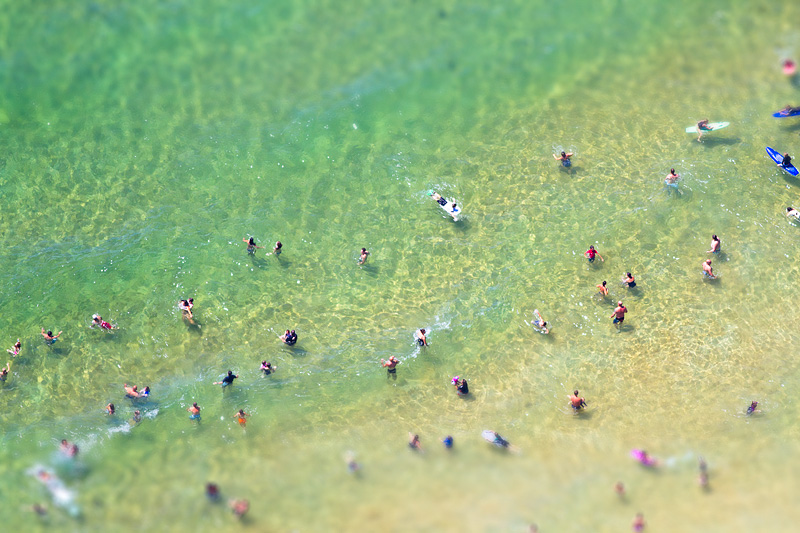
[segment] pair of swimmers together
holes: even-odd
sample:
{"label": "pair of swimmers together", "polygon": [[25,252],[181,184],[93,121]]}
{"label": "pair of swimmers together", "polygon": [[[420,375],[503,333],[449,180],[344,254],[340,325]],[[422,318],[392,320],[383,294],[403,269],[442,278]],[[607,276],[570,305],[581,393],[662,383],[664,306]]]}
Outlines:
{"label": "pair of swimmers together", "polygon": [[[243,238],[243,242],[247,243],[247,252],[252,255],[254,255],[257,249],[263,249],[265,248],[257,245],[253,237],[245,238]],[[273,254],[277,256],[281,254],[282,245],[281,241],[277,241],[273,249],[272,255]]]}

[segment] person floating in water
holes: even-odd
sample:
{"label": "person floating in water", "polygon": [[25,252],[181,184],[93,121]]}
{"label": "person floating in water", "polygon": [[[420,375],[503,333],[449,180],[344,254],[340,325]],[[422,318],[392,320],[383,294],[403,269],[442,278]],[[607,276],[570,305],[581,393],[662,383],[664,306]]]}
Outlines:
{"label": "person floating in water", "polygon": [[786,212],[786,216],[789,217],[793,217],[796,219],[800,220],[800,211],[799,211],[792,207],[787,207]]}
{"label": "person floating in water", "polygon": [[256,250],[258,249],[262,249],[265,247],[257,246],[256,244],[253,237],[248,237],[250,238],[243,238],[243,242],[247,242],[247,253],[253,255],[255,255]]}
{"label": "person floating in water", "polygon": [[104,321],[100,315],[94,314],[92,318],[92,322],[90,326],[92,328],[98,325],[101,329],[108,330],[117,329],[117,327],[113,325],[106,321]]}
{"label": "person floating in water", "polygon": [[245,427],[246,425],[246,419],[249,415],[246,414],[243,410],[244,409],[239,409],[237,413],[234,415],[237,419],[237,423],[238,422],[240,426]]}
{"label": "person floating in water", "polygon": [[282,250],[282,245],[281,241],[277,241],[273,249],[273,250],[272,254],[276,256],[280,255]]}
{"label": "person floating in water", "polygon": [[5,382],[9,374],[10,370],[10,362],[8,362],[6,366],[1,369],[0,370],[0,381],[1,381]]}
{"label": "person floating in water", "polygon": [[544,321],[537,309],[534,312],[534,319],[531,324],[538,329],[541,333],[545,334],[549,334],[549,330],[547,326],[548,322]]}
{"label": "person floating in water", "polygon": [[783,116],[787,116],[800,112],[800,107],[794,107],[790,105],[786,105],[784,108],[779,111],[779,113]]}
{"label": "person floating in water", "polygon": [[782,160],[780,164],[783,168],[787,168],[791,166],[791,164],[792,158],[790,157],[788,153],[785,153]]}
{"label": "person floating in water", "polygon": [[141,396],[136,385],[133,386],[129,386],[126,382],[124,385],[124,389],[127,397],[132,398],[138,398]]}
{"label": "person floating in water", "polygon": [[16,342],[11,348],[6,351],[15,357],[20,354],[21,348],[21,342],[19,338],[18,338]]}
{"label": "person floating in water", "polygon": [[505,439],[496,432],[490,431],[493,437],[492,444],[499,447],[506,448],[510,449],[512,446],[509,441]]}
{"label": "person floating in water", "polygon": [[41,333],[45,340],[47,344],[51,345],[55,343],[63,332],[59,331],[55,336],[51,330],[45,331],[42,327]]}
{"label": "person floating in water", "polygon": [[150,388],[149,386],[145,386],[145,388],[139,393],[139,397],[142,398],[148,398],[150,394]]}
{"label": "person floating in water", "polygon": [[575,389],[573,395],[569,396],[569,400],[571,404],[572,409],[577,412],[586,407],[586,403],[585,398],[579,397],[579,391]]}
{"label": "person floating in water", "polygon": [[417,451],[422,451],[422,448],[418,433],[416,434],[409,433],[409,437],[410,439],[408,444],[411,449]]}
{"label": "person floating in water", "polygon": [[672,168],[671,170],[670,168],[670,173],[666,176],[665,181],[666,184],[671,185],[675,185],[680,178],[680,176],[676,173],[674,168]]}
{"label": "person floating in water", "polygon": [[609,295],[609,291],[607,287],[607,283],[605,280],[601,282],[603,283],[596,286],[599,290],[599,294],[600,294],[604,297],[608,296]]}
{"label": "person floating in water", "polygon": [[140,410],[135,410],[133,416],[132,420],[133,424],[137,424],[142,421],[141,420],[142,418]]}
{"label": "person floating in water", "polygon": [[396,379],[396,367],[399,363],[399,360],[394,356],[390,356],[387,362],[382,359],[380,361],[383,367],[387,367],[387,377],[391,377]]}
{"label": "person floating in water", "polygon": [[270,362],[264,361],[263,360],[260,369],[264,374],[265,375],[269,375],[277,370],[277,367],[273,366]]}
{"label": "person floating in water", "polygon": [[758,401],[753,400],[747,409],[746,412],[747,415],[751,415],[757,412],[761,412],[757,409],[758,405]]}
{"label": "person floating in water", "polygon": [[193,305],[193,298],[189,298],[188,300],[181,300],[177,303],[180,310],[181,308],[183,318],[193,324],[195,323],[193,319],[193,311],[192,313]]}
{"label": "person floating in water", "polygon": [[366,262],[368,257],[371,253],[366,250],[367,249],[362,247],[360,254],[360,257],[357,263],[357,264],[362,265]]}
{"label": "person floating in water", "polygon": [[201,410],[196,402],[195,402],[186,410],[191,413],[189,418],[192,420],[199,420],[200,418],[200,412]]}
{"label": "person floating in water", "polygon": [[459,211],[456,201],[450,202],[445,198],[438,193],[432,191],[428,193],[439,205],[443,207],[448,214],[456,221]]}
{"label": "person floating in water", "polygon": [[74,457],[78,454],[79,450],[78,446],[73,443],[68,442],[66,439],[62,439],[60,446],[61,453],[70,458]]}
{"label": "person floating in water", "polygon": [[637,513],[632,523],[632,531],[635,533],[640,533],[644,530],[645,526],[645,521],[642,513]]}
{"label": "person floating in water", "polygon": [[229,500],[229,506],[233,513],[238,519],[242,519],[249,510],[249,501],[246,499],[239,499],[235,500]]}
{"label": "person floating in water", "polygon": [[554,159],[561,162],[564,167],[571,167],[571,157],[575,154],[571,153],[567,153],[563,150],[560,155],[553,154]]}
{"label": "person floating in water", "polygon": [[223,388],[233,384],[233,381],[239,377],[238,375],[234,375],[230,369],[226,375],[221,381],[212,383],[215,385],[221,385]]}
{"label": "person floating in water", "polygon": [[704,131],[713,131],[708,125],[710,120],[704,119],[697,122],[696,128],[698,132],[698,136],[697,141],[700,142]]}
{"label": "person floating in water", "polygon": [[469,389],[468,385],[467,380],[459,377],[458,375],[451,379],[452,383],[456,388],[456,391],[459,396],[465,396],[469,394]]}
{"label": "person floating in water", "polygon": [[453,437],[449,435],[440,440],[441,441],[447,450],[448,449],[452,449],[454,442]]}
{"label": "person floating in water", "polygon": [[594,262],[596,256],[597,257],[598,257],[604,262],[603,258],[595,248],[594,245],[590,245],[589,249],[585,252],[584,251],[584,256],[587,257],[587,258],[590,263]]}
{"label": "person floating in water", "polygon": [[704,276],[710,279],[716,279],[716,277],[713,272],[712,265],[711,267],[712,262],[711,259],[709,259],[703,262],[703,272]]}
{"label": "person floating in water", "polygon": [[414,335],[415,339],[420,346],[428,346],[427,340],[426,337],[426,331],[424,328],[420,328],[420,329],[416,331]]}
{"label": "person floating in water", "polygon": [[297,335],[294,329],[290,331],[287,328],[286,332],[279,338],[287,345],[292,346],[296,344],[297,340]]}
{"label": "person floating in water", "polygon": [[618,304],[610,318],[614,318],[613,323],[621,325],[624,321],[625,317],[625,313],[628,311],[621,301],[619,301]]}
{"label": "person floating in water", "polygon": [[698,459],[699,474],[698,483],[702,489],[708,489],[709,481],[708,471],[706,462],[701,455]]}
{"label": "person floating in water", "polygon": [[712,237],[710,248],[711,249],[706,252],[709,253],[720,253],[721,249],[721,242],[719,238],[718,238],[716,234],[713,234]]}
{"label": "person floating in water", "polygon": [[109,403],[106,407],[106,411],[108,415],[115,415],[115,406],[113,403]]}

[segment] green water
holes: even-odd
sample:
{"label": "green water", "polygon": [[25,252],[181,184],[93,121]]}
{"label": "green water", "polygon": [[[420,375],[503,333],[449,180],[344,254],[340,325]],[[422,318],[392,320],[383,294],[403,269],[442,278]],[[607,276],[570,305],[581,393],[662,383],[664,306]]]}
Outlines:
{"label": "green water", "polygon": [[[792,153],[800,146],[798,120],[769,117],[786,104],[800,105],[800,90],[779,72],[783,57],[800,57],[799,6],[791,2],[436,2],[178,2],[54,2],[36,6],[5,2],[0,24],[0,193],[4,202],[0,342],[24,344],[0,393],[0,519],[8,531],[112,531],[145,529],[159,531],[524,531],[535,521],[545,531],[625,531],[640,510],[652,531],[768,531],[793,525],[800,516],[789,496],[797,486],[800,427],[794,417],[800,372],[794,357],[800,313],[794,302],[800,271],[795,258],[800,232],[781,212],[798,201],[799,182],[780,172],[765,155],[764,145]],[[44,487],[25,471],[38,464],[53,468],[76,494],[82,517],[74,519],[53,505]],[[242,523],[202,495],[205,482],[217,481],[225,498],[249,498],[252,510]],[[136,407],[122,396],[125,382],[153,388],[142,423],[127,425]],[[682,130],[704,117],[733,124],[698,143]],[[700,273],[712,232],[721,237],[723,253],[713,259],[719,281],[705,281]],[[459,200],[464,216],[455,224],[427,196],[429,188]],[[479,437],[482,429],[495,429],[519,448],[518,454],[498,453]],[[627,456],[630,448],[644,448],[664,462],[659,471],[643,471]],[[280,238],[284,252],[280,257],[248,256],[242,238],[250,234],[268,250]],[[589,401],[590,411],[572,417],[565,398],[576,387]],[[198,327],[186,326],[175,303],[193,296]],[[76,465],[57,458],[62,437],[82,447]],[[87,328],[95,312],[121,327],[110,335]],[[709,461],[710,492],[697,487],[697,455]],[[528,326],[535,308],[551,323],[551,335],[539,335]],[[609,318],[618,298],[630,308],[623,328],[614,328]],[[378,361],[393,354],[401,360],[396,381],[388,380]],[[564,149],[575,153],[572,171],[561,170],[550,154]],[[229,368],[241,376],[229,391],[210,384]],[[430,346],[420,352],[411,336],[419,326],[432,330]],[[473,395],[458,399],[449,378],[466,376]],[[407,432],[419,433],[426,453],[413,455],[406,447]],[[51,513],[45,521],[22,509],[34,502],[46,502]],[[606,260],[589,266],[581,253],[594,243]],[[358,476],[348,474],[343,457],[350,450],[363,467]],[[52,348],[38,335],[41,328],[65,331]],[[186,408],[196,400],[204,411],[201,424],[189,422]],[[683,177],[676,192],[662,183],[671,166]],[[290,349],[276,338],[288,327],[301,339]],[[251,415],[245,431],[231,416],[241,407]],[[607,279],[612,295],[603,302],[593,287]],[[618,281],[630,269],[639,287],[624,289]],[[267,378],[257,370],[264,358],[279,368]],[[763,412],[748,419],[743,410],[756,398]],[[372,252],[366,266],[355,265],[362,245]],[[456,448],[447,453],[437,440],[453,434]],[[103,413],[108,401],[118,404],[117,421]],[[622,502],[612,488],[621,479],[628,489]]]}

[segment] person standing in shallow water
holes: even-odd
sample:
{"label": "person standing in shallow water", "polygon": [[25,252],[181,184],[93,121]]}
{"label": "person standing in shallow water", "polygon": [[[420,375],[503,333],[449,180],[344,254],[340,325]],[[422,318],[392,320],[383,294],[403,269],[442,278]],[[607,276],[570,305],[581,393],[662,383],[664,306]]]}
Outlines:
{"label": "person standing in shallow water", "polygon": [[366,250],[367,249],[362,247],[360,254],[360,259],[359,257],[358,263],[359,265],[363,265],[366,261],[370,253]]}
{"label": "person standing in shallow water", "polygon": [[584,251],[584,256],[587,257],[588,261],[591,263],[595,262],[594,261],[596,256],[600,258],[603,263],[604,259],[595,248],[594,245],[590,245],[589,249],[585,252]]}
{"label": "person standing in shallow water", "polygon": [[627,313],[627,309],[620,300],[618,304],[610,318],[614,318],[613,323],[621,325],[624,321],[625,317],[625,313]]}
{"label": "person standing in shallow water", "polygon": [[417,342],[420,346],[426,346],[428,345],[426,337],[426,331],[424,328],[420,328],[422,329],[417,330],[414,335]]}
{"label": "person standing in shallow water", "polygon": [[196,402],[195,402],[186,410],[191,413],[189,418],[192,420],[199,420],[200,418],[200,412],[201,410]]}
{"label": "person standing in shallow water", "polygon": [[46,333],[43,327],[41,333],[45,340],[47,344],[51,345],[55,343],[61,335],[63,331],[59,331],[59,333],[53,336],[53,332],[49,329]]}
{"label": "person standing in shallow water", "polygon": [[253,237],[248,237],[250,238],[243,238],[243,242],[247,242],[247,250],[248,254],[254,255],[257,249],[262,249],[265,247],[257,246],[256,244]]}
{"label": "person standing in shallow water", "polygon": [[719,253],[721,250],[721,242],[719,238],[718,238],[716,234],[715,233],[712,237],[710,248],[711,249],[706,252],[709,253]]}
{"label": "person standing in shallow water", "polygon": [[382,367],[387,367],[387,377],[391,377],[396,380],[396,367],[399,363],[399,360],[394,356],[390,356],[387,362],[383,359],[380,360]]}
{"label": "person standing in shallow water", "polygon": [[277,241],[273,249],[273,255],[277,256],[281,254],[282,249],[282,245],[281,241]]}
{"label": "person standing in shallow water", "polygon": [[6,351],[15,357],[20,354],[21,348],[21,343],[20,339],[17,339],[16,343],[11,348]]}
{"label": "person standing in shallow water", "polygon": [[599,294],[603,297],[604,297],[608,296],[609,292],[607,288],[607,283],[605,280],[601,282],[603,283],[596,286],[599,290]]}
{"label": "person standing in shallow water", "polygon": [[704,276],[710,279],[716,279],[716,277],[713,272],[712,266],[711,265],[712,261],[709,259],[703,262],[703,272]]}
{"label": "person standing in shallow water", "polygon": [[585,398],[579,397],[579,391],[575,389],[573,395],[569,396],[569,400],[571,404],[572,409],[577,412],[586,407],[586,403]]}

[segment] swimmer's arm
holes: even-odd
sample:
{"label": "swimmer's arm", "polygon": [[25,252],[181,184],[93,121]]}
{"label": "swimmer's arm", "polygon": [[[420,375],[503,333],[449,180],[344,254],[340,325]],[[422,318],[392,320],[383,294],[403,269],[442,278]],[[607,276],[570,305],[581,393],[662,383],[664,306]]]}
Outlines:
{"label": "swimmer's arm", "polygon": [[556,154],[552,154],[554,158],[554,159],[559,160],[561,159],[561,156]]}
{"label": "swimmer's arm", "polygon": [[566,153],[566,157],[568,158],[574,155],[573,153]]}
{"label": "swimmer's arm", "polygon": [[599,251],[596,255],[604,262],[604,257],[603,259],[602,255],[599,254]]}

